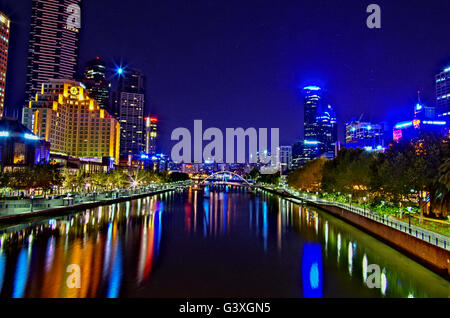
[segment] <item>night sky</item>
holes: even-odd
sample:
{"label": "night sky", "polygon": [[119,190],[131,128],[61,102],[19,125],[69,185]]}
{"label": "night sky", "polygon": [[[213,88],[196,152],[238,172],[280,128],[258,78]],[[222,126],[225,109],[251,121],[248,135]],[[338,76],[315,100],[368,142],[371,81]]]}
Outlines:
{"label": "night sky", "polygon": [[[305,84],[314,84],[326,88],[330,104],[335,108],[341,127],[341,139],[344,122],[363,113],[365,120],[393,122],[410,118],[417,96],[417,90],[421,90],[423,104],[434,105],[434,75],[450,64],[450,0],[388,0],[352,1],[324,0],[304,1],[240,0],[216,1],[160,0],[84,0],[82,7],[82,26],[79,71],[86,61],[99,56],[112,65],[121,63],[142,69],[147,77],[147,111],[160,117],[163,151],[170,152],[170,132],[177,127],[193,128],[193,119],[203,119],[204,127],[231,127],[280,128],[280,144],[291,144],[301,137],[303,116],[301,89]],[[6,95],[9,112],[23,106],[31,0],[0,0],[0,9],[13,20],[11,35]],[[380,4],[382,12],[382,29],[368,29],[366,25],[366,7],[371,3]]]}

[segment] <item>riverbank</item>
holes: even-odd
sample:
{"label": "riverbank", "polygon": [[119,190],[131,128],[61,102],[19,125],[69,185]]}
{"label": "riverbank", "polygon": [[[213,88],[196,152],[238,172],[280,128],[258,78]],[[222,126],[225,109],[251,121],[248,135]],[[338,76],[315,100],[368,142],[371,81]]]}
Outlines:
{"label": "riverbank", "polygon": [[5,224],[14,223],[32,218],[44,216],[47,217],[59,216],[77,211],[89,209],[101,206],[113,204],[133,200],[164,193],[166,192],[173,191],[186,185],[176,185],[170,187],[158,190],[154,190],[145,192],[133,193],[125,196],[121,196],[113,198],[99,200],[79,203],[77,204],[69,204],[69,205],[43,209],[33,212],[29,212],[13,213],[5,215],[0,215],[0,224]]}
{"label": "riverbank", "polygon": [[425,231],[421,231],[416,228],[408,227],[406,223],[402,228],[402,222],[395,222],[387,218],[375,217],[367,212],[361,213],[355,209],[351,210],[344,206],[340,206],[328,203],[296,196],[284,191],[279,191],[266,187],[260,186],[259,189],[278,195],[282,196],[295,203],[305,203],[309,205],[325,211],[355,226],[382,241],[450,281],[450,256],[449,245],[446,239],[442,239],[443,247],[439,246],[439,240],[436,235],[428,234],[428,243],[426,239]]}

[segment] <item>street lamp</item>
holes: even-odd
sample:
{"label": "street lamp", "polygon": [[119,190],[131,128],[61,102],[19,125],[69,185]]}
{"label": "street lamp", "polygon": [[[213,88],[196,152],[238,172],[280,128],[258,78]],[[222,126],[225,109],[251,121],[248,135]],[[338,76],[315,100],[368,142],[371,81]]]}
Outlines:
{"label": "street lamp", "polygon": [[366,212],[365,209],[366,199],[368,198],[365,197],[363,198],[364,202],[363,206],[364,208],[364,214]]}
{"label": "street lamp", "polygon": [[349,194],[349,203],[351,208],[352,203],[351,198],[352,200],[352,194]]}
{"label": "street lamp", "polygon": [[407,209],[408,209],[408,214],[409,228],[409,232],[411,235],[411,214],[410,216],[412,208],[412,207],[409,206]]}

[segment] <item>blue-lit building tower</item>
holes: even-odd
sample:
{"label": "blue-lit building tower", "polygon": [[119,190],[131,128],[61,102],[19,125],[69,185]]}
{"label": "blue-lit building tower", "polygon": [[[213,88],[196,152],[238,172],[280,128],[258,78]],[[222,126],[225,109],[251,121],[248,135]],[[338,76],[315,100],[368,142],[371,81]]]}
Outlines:
{"label": "blue-lit building tower", "polygon": [[301,160],[301,164],[307,161],[318,157],[320,153],[319,146],[319,138],[320,132],[319,127],[319,123],[317,119],[321,105],[322,95],[322,89],[317,86],[307,86],[303,88],[304,102],[304,135],[302,156]]}
{"label": "blue-lit building tower", "polygon": [[322,156],[333,159],[335,151],[335,147],[337,140],[337,119],[334,111],[331,105],[326,104],[323,99],[324,98],[323,91],[319,86],[307,86],[303,88],[304,102],[304,130],[303,149],[299,164],[303,164],[307,161]]}

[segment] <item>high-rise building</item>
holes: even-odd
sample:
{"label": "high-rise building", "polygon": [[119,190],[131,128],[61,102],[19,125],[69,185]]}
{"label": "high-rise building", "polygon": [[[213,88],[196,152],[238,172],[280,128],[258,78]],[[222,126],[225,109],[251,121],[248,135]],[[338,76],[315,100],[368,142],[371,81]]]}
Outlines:
{"label": "high-rise building", "polygon": [[50,153],[86,159],[99,162],[104,158],[113,158],[118,164],[119,156],[119,139],[120,127],[118,121],[110,115],[106,110],[101,108],[95,100],[89,97],[83,84],[72,80],[54,79],[42,84],[41,90],[23,111],[22,120],[24,125],[40,138],[50,142]]}
{"label": "high-rise building", "polygon": [[450,66],[449,68],[444,69],[441,73],[437,74],[435,78],[436,82],[436,112],[439,119],[443,119],[449,121],[450,121]]}
{"label": "high-rise building", "polygon": [[157,130],[157,126],[158,120],[156,117],[146,117],[145,120],[145,153],[147,154],[154,155],[156,152],[156,142],[158,134]]}
{"label": "high-rise building", "polygon": [[27,71],[25,105],[40,91],[43,83],[51,79],[73,79],[75,75],[77,65],[79,41],[79,29],[68,24],[69,16],[73,14],[69,7],[79,6],[82,0],[32,0],[32,5],[31,28],[29,41]]}
{"label": "high-rise building", "polygon": [[331,105],[327,105],[326,107],[320,107],[318,115],[316,119],[318,123],[318,131],[319,151],[320,155],[326,154],[327,158],[334,158],[335,148],[337,140],[337,120],[336,115]]}
{"label": "high-rise building", "polygon": [[6,79],[7,67],[8,55],[9,41],[10,25],[10,21],[7,16],[0,12],[0,120],[3,116],[4,111],[5,95]]}
{"label": "high-rise building", "polygon": [[140,156],[145,151],[144,136],[144,122],[145,92],[145,79],[144,75],[140,70],[128,68],[120,74],[117,92],[114,93],[113,107],[112,111],[114,116],[119,119],[120,125],[120,156],[123,158],[129,158],[135,156]]}
{"label": "high-rise building", "polygon": [[313,159],[323,156],[330,158],[334,157],[335,147],[337,140],[337,121],[335,113],[333,109],[330,105],[325,106],[323,99],[323,93],[321,88],[316,86],[307,86],[303,88],[304,98],[304,133],[303,152],[301,156],[296,159],[296,164],[303,164],[307,161]]}
{"label": "high-rise building", "polygon": [[317,120],[319,108],[321,103],[322,96],[321,95],[321,88],[316,86],[308,86],[304,88],[304,141],[318,141],[319,137],[319,125]]}
{"label": "high-rise building", "polygon": [[98,103],[101,108],[110,111],[109,103],[110,95],[110,90],[111,84],[107,81],[106,76],[106,63],[98,57],[86,63],[84,74],[84,77],[82,81],[86,88],[91,98],[95,99]]}
{"label": "high-rise building", "polygon": [[383,149],[384,143],[383,135],[384,133],[384,127],[380,125],[367,122],[351,121],[345,124],[346,128],[346,147],[351,148],[363,148],[367,150],[379,150]]}

